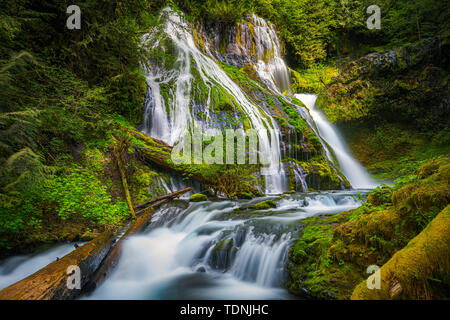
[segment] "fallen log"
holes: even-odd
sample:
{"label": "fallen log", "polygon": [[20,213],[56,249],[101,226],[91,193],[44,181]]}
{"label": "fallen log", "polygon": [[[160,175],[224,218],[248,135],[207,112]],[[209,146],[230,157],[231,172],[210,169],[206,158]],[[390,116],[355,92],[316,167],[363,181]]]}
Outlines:
{"label": "fallen log", "polygon": [[171,200],[182,195],[183,194],[193,190],[193,188],[192,187],[188,187],[162,196],[157,197],[145,202],[134,206],[134,209],[138,209],[146,207],[151,204],[154,203],[155,203],[161,200],[167,199]]}
{"label": "fallen log", "polygon": [[0,291],[0,300],[40,300],[63,299],[75,299],[80,293],[82,289],[70,289],[67,284],[69,276],[68,271],[70,266],[78,266],[80,271],[80,282],[81,288],[86,284],[90,282],[94,272],[99,266],[112,247],[115,233],[115,230],[107,230],[89,242],[71,252],[60,259],[51,263],[33,274],[7,287]]}
{"label": "fallen log", "polygon": [[121,154],[117,147],[115,145],[114,148],[114,153],[116,158],[118,170],[119,170],[123,187],[126,199],[127,204],[131,213],[133,219],[136,219],[136,215],[132,204],[127,182],[125,174],[122,168]]}
{"label": "fallen log", "polygon": [[[166,143],[157,139],[148,136],[138,131],[123,127],[119,128],[145,143],[146,147],[135,145],[130,146],[140,153],[144,160],[165,169],[179,174],[183,176],[190,176],[188,177],[202,183],[209,183],[208,179],[197,170],[196,172],[192,172],[189,165],[178,164],[178,166],[172,162],[171,153],[173,148]],[[197,167],[202,166],[206,171],[209,167],[209,165],[197,165]]]}

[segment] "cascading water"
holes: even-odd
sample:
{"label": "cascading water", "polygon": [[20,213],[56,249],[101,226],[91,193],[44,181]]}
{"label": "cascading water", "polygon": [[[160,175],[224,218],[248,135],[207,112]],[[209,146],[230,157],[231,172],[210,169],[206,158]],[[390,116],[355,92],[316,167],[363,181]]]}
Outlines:
{"label": "cascading water", "polygon": [[[153,214],[152,221],[148,228],[138,235],[131,237],[125,241],[119,263],[106,281],[84,299],[294,299],[283,287],[286,276],[286,261],[289,248],[294,239],[298,238],[301,228],[300,220],[310,216],[326,213],[335,213],[355,208],[360,205],[360,201],[355,199],[355,192],[341,191],[334,193],[312,193],[288,195],[281,199],[268,197],[276,202],[278,208],[271,208],[269,216],[267,210],[256,210],[239,213],[232,210],[262,200],[206,202],[192,203],[187,206],[177,205],[163,207]],[[16,256],[0,262],[0,289],[20,280],[73,250],[73,244],[66,244],[29,256]]]}
{"label": "cascading water", "polygon": [[315,107],[317,96],[312,94],[295,94],[294,96],[305,104],[309,111],[318,129],[320,135],[328,144],[333,150],[343,174],[346,176],[353,188],[368,189],[373,188],[377,186],[377,183],[373,180],[362,166],[352,157],[343,140],[339,135],[337,130],[332,125]]}
{"label": "cascading water", "polygon": [[290,88],[289,71],[282,57],[280,45],[276,31],[273,25],[269,23],[265,20],[253,14],[251,17],[251,21],[253,25],[253,32],[255,40],[255,54],[257,61],[256,65],[254,67],[257,74],[262,81],[266,84],[268,88],[277,93],[290,93]]}
{"label": "cascading water", "polygon": [[92,299],[279,299],[292,298],[283,287],[287,254],[290,246],[301,230],[300,220],[315,214],[338,212],[358,207],[361,203],[353,197],[354,193],[348,192],[341,192],[332,194],[303,194],[291,195],[276,201],[277,206],[269,216],[262,214],[266,211],[247,212],[240,214],[232,211],[238,207],[255,201],[237,202],[228,201],[192,203],[187,208],[173,207],[166,207],[159,210],[154,214],[151,225],[141,234],[126,240],[123,249],[123,255],[118,265],[106,282],[85,298]]}
{"label": "cascading water", "polygon": [[[69,243],[65,244],[61,244],[38,253],[16,256],[6,259],[0,263],[0,290],[32,274],[50,263],[74,250],[75,248],[73,243]],[[82,243],[78,243],[78,245],[82,245]]]}
{"label": "cascading water", "polygon": [[[231,80],[228,76],[213,59],[203,54],[195,45],[194,37],[189,31],[188,24],[177,14],[168,8],[163,11],[165,18],[164,33],[171,41],[177,54],[174,68],[169,71],[165,70],[159,66],[152,64],[147,70],[148,89],[144,113],[144,133],[173,145],[177,143],[181,143],[186,135],[191,133],[194,128],[209,129],[212,134],[217,129],[204,122],[194,118],[191,111],[191,100],[193,92],[192,84],[194,79],[193,68],[199,76],[198,80],[208,89],[207,98],[204,102],[203,111],[210,114],[212,89],[217,91],[216,87],[222,88],[243,111],[250,121],[250,126],[257,131],[260,149],[260,157],[267,159],[269,164],[261,169],[261,173],[266,176],[266,193],[271,194],[283,193],[286,187],[286,175],[281,162],[280,149],[280,132],[275,121],[263,110],[253,103],[236,83]],[[144,42],[155,43],[154,46],[159,46],[160,42],[154,39],[155,35],[151,33],[144,37]],[[172,89],[167,89],[163,95],[162,86],[171,84]]]}

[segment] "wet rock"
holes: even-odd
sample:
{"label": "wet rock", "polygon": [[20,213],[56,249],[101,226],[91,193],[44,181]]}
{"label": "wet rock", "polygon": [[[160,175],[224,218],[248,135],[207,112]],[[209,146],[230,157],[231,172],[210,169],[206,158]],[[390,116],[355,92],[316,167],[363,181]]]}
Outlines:
{"label": "wet rock", "polygon": [[191,202],[198,202],[205,201],[207,200],[207,196],[203,194],[197,193],[196,194],[192,194],[189,200]]}
{"label": "wet rock", "polygon": [[237,252],[237,248],[234,247],[234,239],[223,239],[215,245],[211,253],[210,260],[209,262],[212,267],[216,269],[226,269],[231,266],[235,256]]}

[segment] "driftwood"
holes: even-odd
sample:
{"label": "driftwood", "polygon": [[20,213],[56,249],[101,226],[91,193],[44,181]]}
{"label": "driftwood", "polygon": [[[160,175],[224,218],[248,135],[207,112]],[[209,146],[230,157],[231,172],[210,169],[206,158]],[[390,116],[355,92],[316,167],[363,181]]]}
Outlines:
{"label": "driftwood", "polygon": [[[97,237],[58,260],[50,264],[24,279],[17,282],[7,287],[0,291],[0,300],[64,300],[75,299],[82,293],[88,292],[94,289],[104,281],[117,264],[120,258],[124,241],[128,237],[141,231],[150,223],[150,219],[155,208],[193,189],[190,187],[181,190],[155,199],[156,201],[148,207],[142,210],[142,214],[138,217],[113,247],[117,235],[123,230],[123,227],[113,230],[108,230],[104,232]],[[80,269],[80,289],[70,289],[67,284],[69,278],[68,267],[77,265]]]}
{"label": "driftwood", "polygon": [[67,283],[69,276],[67,272],[70,266],[76,266],[80,267],[81,287],[90,282],[93,274],[112,247],[115,233],[113,230],[108,230],[89,242],[80,247],[58,260],[53,262],[31,275],[7,287],[0,291],[0,300],[39,300],[62,299],[75,299],[80,293],[81,289],[69,289]]}

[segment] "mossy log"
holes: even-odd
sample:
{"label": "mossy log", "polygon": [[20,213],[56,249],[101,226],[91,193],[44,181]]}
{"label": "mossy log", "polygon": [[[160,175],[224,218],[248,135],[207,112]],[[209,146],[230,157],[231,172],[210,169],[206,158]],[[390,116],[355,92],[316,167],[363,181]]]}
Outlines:
{"label": "mossy log", "polygon": [[93,275],[113,245],[115,232],[114,230],[107,230],[97,237],[58,260],[51,263],[28,277],[9,286],[0,291],[0,300],[59,300],[74,299],[80,294],[81,289],[69,289],[67,283],[69,276],[67,272],[69,267],[74,265],[80,267],[81,288],[86,284],[90,282]]}
{"label": "mossy log", "polygon": [[381,284],[381,289],[367,289],[366,281],[361,282],[354,290],[351,299],[355,300],[390,299],[440,299],[445,298],[450,286],[448,280],[450,277],[450,206],[448,206],[434,218],[423,231],[410,241],[406,247],[399,251],[385,264],[380,268]]}
{"label": "mossy log", "polygon": [[126,128],[120,128],[122,130],[143,142],[145,146],[139,145],[133,145],[132,147],[139,152],[145,161],[156,165],[162,168],[179,174],[202,183],[209,183],[208,179],[201,173],[202,170],[209,171],[209,165],[197,165],[196,167],[197,171],[193,172],[191,166],[187,165],[176,165],[172,162],[171,153],[173,148],[164,142],[146,135],[140,132]]}
{"label": "mossy log", "polygon": [[123,187],[127,203],[128,206],[132,216],[132,218],[136,219],[136,215],[133,207],[126,177],[122,167],[121,155],[119,150],[115,147],[114,148],[114,152],[117,163],[118,170],[119,170]]}

